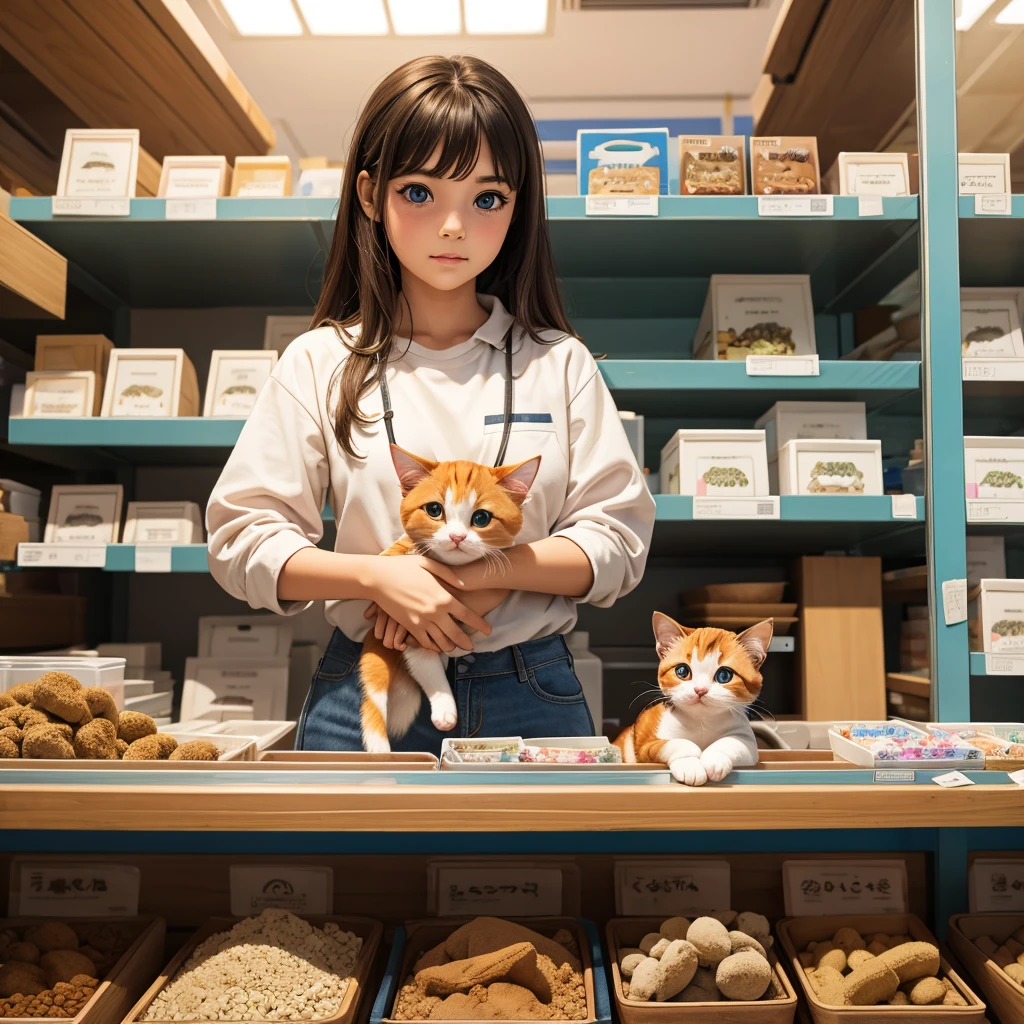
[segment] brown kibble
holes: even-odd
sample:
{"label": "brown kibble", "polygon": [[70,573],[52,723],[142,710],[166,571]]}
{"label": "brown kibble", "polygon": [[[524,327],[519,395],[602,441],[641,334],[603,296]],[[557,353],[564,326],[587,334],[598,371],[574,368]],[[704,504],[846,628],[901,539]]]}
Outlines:
{"label": "brown kibble", "polygon": [[0,710],[16,705],[18,703],[9,694],[7,691],[0,691]]}
{"label": "brown kibble", "polygon": [[81,726],[75,735],[73,745],[77,757],[84,759],[110,760],[117,758],[115,743],[117,737],[115,726],[106,718],[93,718],[91,721]]}
{"label": "brown kibble", "polygon": [[48,723],[44,725],[34,725],[25,732],[22,748],[22,757],[29,759],[53,759],[70,760],[75,759],[75,751],[70,741],[56,725]]}
{"label": "brown kibble", "polygon": [[25,706],[33,702],[35,681],[17,684],[6,691],[7,696],[20,705]]}
{"label": "brown kibble", "polygon": [[115,741],[115,749],[118,758],[123,758],[124,753],[128,750],[130,744],[118,737]]}
{"label": "brown kibble", "polygon": [[942,981],[935,977],[924,977],[915,982],[909,993],[910,1002],[914,1005],[929,1005],[941,1002],[946,994],[946,988]]}
{"label": "brown kibble", "polygon": [[159,749],[159,757],[166,760],[174,751],[178,746],[178,742],[174,737],[167,734],[158,733],[156,737]]}
{"label": "brown kibble", "polygon": [[75,950],[56,950],[45,953],[41,958],[39,965],[45,973],[47,984],[51,988],[59,982],[70,982],[72,978],[78,975],[86,974],[94,968],[92,961]]}
{"label": "brown kibble", "polygon": [[847,1005],[849,1001],[844,988],[844,977],[833,968],[825,966],[812,970],[807,976],[810,986],[817,996],[819,1001],[826,1005],[835,1006]]}
{"label": "brown kibble", "polygon": [[57,950],[78,950],[79,941],[75,930],[65,923],[53,921],[25,929],[24,940],[34,943],[42,954]]}
{"label": "brown kibble", "polygon": [[219,750],[212,742],[201,740],[193,740],[178,746],[169,756],[168,760],[215,761],[219,759]]}
{"label": "brown kibble", "polygon": [[93,686],[84,688],[81,693],[86,702],[93,717],[110,721],[116,729],[119,723],[119,712],[113,697],[109,692],[101,687]]}
{"label": "brown kibble", "polygon": [[889,1005],[910,1005],[910,999],[906,992],[898,990],[889,1001]]}
{"label": "brown kibble", "polygon": [[63,672],[48,672],[36,680],[33,695],[33,704],[69,723],[76,724],[83,724],[93,718],[83,694],[81,684],[75,677]]}
{"label": "brown kibble", "polygon": [[131,711],[122,711],[119,716],[117,736],[130,744],[141,738],[156,734],[158,730],[155,721],[149,716],[139,712]]}
{"label": "brown kibble", "polygon": [[4,951],[4,961],[18,962],[37,965],[42,951],[31,941],[22,940],[8,945]]}
{"label": "brown kibble", "polygon": [[145,735],[131,743],[122,755],[122,760],[159,760],[159,744],[155,735]]}
{"label": "brown kibble", "polygon": [[34,996],[45,989],[45,981],[43,971],[37,966],[30,964],[18,962],[9,962],[0,967],[0,997],[7,998],[18,995],[23,996]]}
{"label": "brown kibble", "polygon": [[15,759],[20,758],[21,752],[18,744],[7,736],[0,735],[0,759]]}

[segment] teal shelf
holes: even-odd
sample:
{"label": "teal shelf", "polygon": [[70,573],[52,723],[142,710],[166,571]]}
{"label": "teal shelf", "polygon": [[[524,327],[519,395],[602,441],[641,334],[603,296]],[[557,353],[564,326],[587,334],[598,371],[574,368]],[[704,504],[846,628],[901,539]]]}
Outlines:
{"label": "teal shelf", "polygon": [[[207,544],[191,544],[171,546],[171,573],[208,573]],[[107,545],[104,570],[110,572],[134,572],[136,546],[127,544]]]}
{"label": "teal shelf", "polygon": [[[986,664],[986,654],[982,652],[971,652],[969,656],[970,662],[970,674],[973,676],[989,676]],[[1000,674],[991,678],[1010,679],[1018,679],[1024,676],[1024,661],[1022,661],[1022,672],[1017,676],[1008,676]]]}
{"label": "teal shelf", "polygon": [[1024,195],[1013,195],[1010,216],[976,216],[974,212],[975,196],[959,196],[960,284],[965,287],[1019,287],[1024,281]]}

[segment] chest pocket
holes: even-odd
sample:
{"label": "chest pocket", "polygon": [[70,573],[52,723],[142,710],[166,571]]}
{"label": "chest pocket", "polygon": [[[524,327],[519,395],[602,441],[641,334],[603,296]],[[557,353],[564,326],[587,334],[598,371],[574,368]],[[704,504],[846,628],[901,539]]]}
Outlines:
{"label": "chest pocket", "polygon": [[[512,413],[511,434],[515,435],[528,431],[542,431],[554,433],[555,427],[551,413],[536,412],[534,413]],[[484,416],[484,434],[490,435],[496,433],[500,435],[504,429],[504,414],[493,414]]]}

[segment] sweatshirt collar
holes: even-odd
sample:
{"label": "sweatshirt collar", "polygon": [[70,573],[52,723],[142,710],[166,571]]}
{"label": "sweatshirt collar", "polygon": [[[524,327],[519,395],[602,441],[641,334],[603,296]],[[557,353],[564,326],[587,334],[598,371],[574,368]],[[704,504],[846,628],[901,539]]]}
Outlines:
{"label": "sweatshirt collar", "polygon": [[501,302],[496,296],[478,293],[477,298],[481,306],[490,313],[488,319],[474,334],[474,339],[485,342],[495,348],[502,349],[505,335],[514,322],[514,317],[508,313]]}

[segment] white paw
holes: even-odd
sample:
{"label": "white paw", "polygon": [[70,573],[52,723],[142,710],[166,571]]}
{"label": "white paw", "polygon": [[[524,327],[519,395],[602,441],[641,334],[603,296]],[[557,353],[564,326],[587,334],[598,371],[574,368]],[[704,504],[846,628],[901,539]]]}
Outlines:
{"label": "white paw", "polygon": [[704,754],[700,760],[706,772],[707,781],[718,782],[723,780],[733,769],[733,763],[728,757],[711,755]]}
{"label": "white paw", "polygon": [[701,786],[707,781],[708,776],[704,766],[698,757],[683,757],[670,762],[670,771],[675,779],[685,785],[694,786]]}
{"label": "white paw", "polygon": [[457,722],[457,711],[454,699],[450,694],[438,694],[431,698],[431,721],[439,731],[449,731],[454,728]]}
{"label": "white paw", "polygon": [[369,733],[364,730],[363,737],[363,744],[365,751],[373,753],[389,753],[391,749],[389,741],[386,735],[380,735],[373,733]]}

